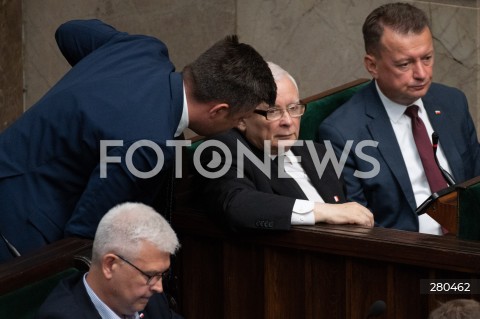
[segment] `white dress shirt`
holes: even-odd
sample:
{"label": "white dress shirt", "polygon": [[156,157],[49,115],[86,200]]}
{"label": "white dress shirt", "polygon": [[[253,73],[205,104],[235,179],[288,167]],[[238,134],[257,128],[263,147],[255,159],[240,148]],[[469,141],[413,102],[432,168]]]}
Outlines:
{"label": "white dress shirt", "polygon": [[[392,101],[383,94],[376,83],[377,91],[389,117],[391,123],[399,145],[408,173],[414,194],[417,207],[421,205],[431,194],[431,192],[417,148],[414,139],[411,126],[411,120],[404,112],[408,106],[398,104]],[[419,232],[440,235],[442,234],[441,226],[427,214],[419,215]],[[413,103],[419,107],[419,116],[424,123],[430,138],[433,132],[434,132],[421,99],[419,99]],[[439,144],[436,155],[441,166],[450,173],[451,171],[440,144]]]}
{"label": "white dress shirt", "polygon": [[298,157],[294,155],[292,151],[288,150],[285,154],[284,161],[284,168],[286,173],[297,183],[308,199],[309,200],[296,199],[293,209],[291,219],[291,225],[315,225],[315,218],[313,210],[316,202],[324,203],[324,201],[312,184],[310,179],[301,165]]}
{"label": "white dress shirt", "polygon": [[187,99],[186,98],[185,85],[183,85],[183,102],[184,100],[182,114],[176,131],[173,137],[177,137],[181,135],[183,131],[187,128],[189,124],[188,111]]}

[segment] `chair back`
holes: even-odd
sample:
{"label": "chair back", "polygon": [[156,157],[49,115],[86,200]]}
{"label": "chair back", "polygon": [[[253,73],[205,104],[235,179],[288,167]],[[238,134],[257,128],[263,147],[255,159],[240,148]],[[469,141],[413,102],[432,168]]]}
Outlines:
{"label": "chair back", "polygon": [[330,115],[333,111],[346,102],[353,96],[353,94],[366,85],[371,80],[365,79],[358,79],[309,97],[302,99],[301,102],[307,104],[307,109],[301,119],[299,139],[302,140],[316,140],[317,131],[320,124],[324,119]]}
{"label": "chair back", "polygon": [[88,270],[91,251],[92,240],[74,238],[67,238],[46,246],[34,252],[0,264],[0,318],[30,319],[34,317],[37,310],[60,280],[78,272]]}

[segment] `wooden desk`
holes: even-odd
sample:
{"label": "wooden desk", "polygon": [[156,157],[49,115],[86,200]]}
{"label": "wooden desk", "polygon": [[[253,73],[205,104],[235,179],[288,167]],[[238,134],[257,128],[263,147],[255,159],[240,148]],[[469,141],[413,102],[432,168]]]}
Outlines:
{"label": "wooden desk", "polygon": [[371,303],[380,299],[387,303],[387,313],[377,318],[427,318],[429,311],[437,306],[437,301],[444,301],[456,298],[480,298],[477,294],[420,294],[420,280],[451,279],[476,280],[480,278],[480,243],[459,240],[452,236],[436,236],[379,228],[371,229],[351,226],[320,225],[304,227],[293,227],[292,231],[243,234],[235,234],[224,231],[201,212],[178,206],[173,215],[173,225],[179,236],[182,247],[177,257],[176,267],[179,278],[180,300],[180,312],[187,318],[230,318],[365,318]]}
{"label": "wooden desk", "polygon": [[66,238],[48,245],[38,250],[0,264],[0,295],[4,294],[27,285],[34,282],[45,278],[70,267],[74,267],[87,270],[87,266],[92,244],[92,240],[76,238]]}

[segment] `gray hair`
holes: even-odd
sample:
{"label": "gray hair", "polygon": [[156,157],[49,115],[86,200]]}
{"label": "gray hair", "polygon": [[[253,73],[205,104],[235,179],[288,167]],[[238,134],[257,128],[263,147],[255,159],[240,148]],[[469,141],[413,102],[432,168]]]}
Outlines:
{"label": "gray hair", "polygon": [[480,309],[480,303],[473,299],[454,299],[444,303],[440,303],[440,306],[431,312],[428,318],[431,319],[475,319],[479,317]]}
{"label": "gray hair", "polygon": [[151,207],[141,203],[135,203],[127,202],[116,206],[111,209],[104,215],[99,224],[94,238],[92,254],[92,262],[100,260],[102,256],[110,252],[125,255],[131,258],[135,257],[144,241],[148,241],[161,251],[174,254],[179,247],[179,242],[175,233],[168,222],[157,212]]}
{"label": "gray hair", "polygon": [[275,81],[276,82],[285,77],[288,77],[293,83],[297,89],[298,91],[298,86],[295,80],[288,72],[278,65],[272,62],[268,61],[267,63],[272,73],[273,77]]}

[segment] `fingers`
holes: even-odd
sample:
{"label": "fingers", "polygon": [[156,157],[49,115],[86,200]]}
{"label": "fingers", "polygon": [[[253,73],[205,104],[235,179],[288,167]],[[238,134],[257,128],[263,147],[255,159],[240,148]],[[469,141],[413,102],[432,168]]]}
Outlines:
{"label": "fingers", "polygon": [[372,213],[365,207],[357,203],[351,202],[352,203],[339,204],[341,205],[345,205],[345,213],[349,214],[353,219],[355,225],[356,224],[361,225],[369,227],[373,227],[374,225],[374,217]]}
{"label": "fingers", "polygon": [[374,216],[368,209],[361,205],[353,202],[341,204],[336,204],[316,203],[314,208],[315,220],[317,222],[323,222],[331,224],[355,224],[370,227],[374,227]]}

